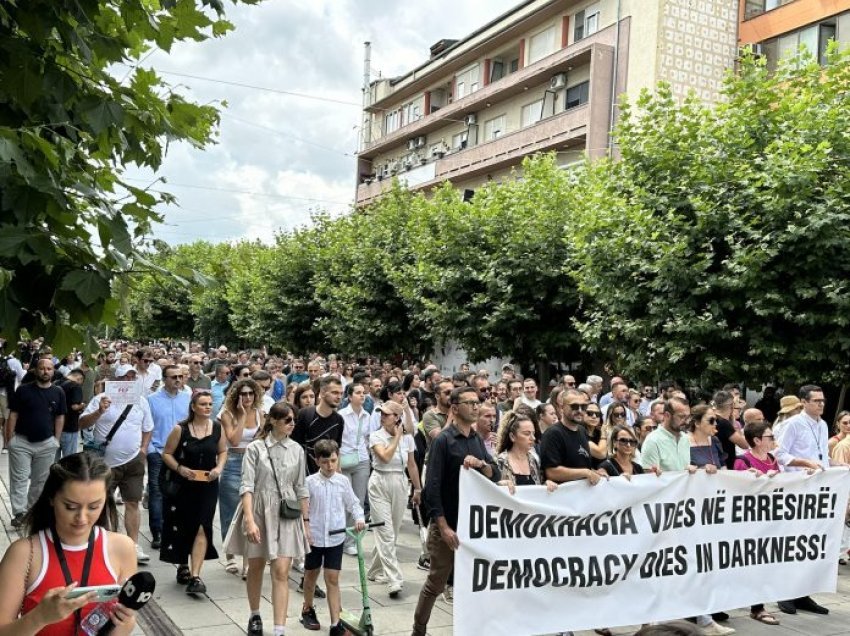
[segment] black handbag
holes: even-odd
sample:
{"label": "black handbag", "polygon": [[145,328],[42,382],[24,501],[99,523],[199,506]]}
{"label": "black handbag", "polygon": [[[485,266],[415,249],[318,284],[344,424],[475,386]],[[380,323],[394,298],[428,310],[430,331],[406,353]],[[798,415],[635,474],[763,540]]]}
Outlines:
{"label": "black handbag", "polygon": [[268,448],[267,449],[269,460],[274,476],[274,478],[281,501],[279,509],[279,514],[282,519],[298,519],[301,515],[301,510],[300,505],[297,499],[285,499],[282,494],[282,493],[276,472],[275,464]]}
{"label": "black handbag", "polygon": [[[159,472],[159,485],[161,494],[166,498],[173,500],[179,497],[182,487],[187,481],[174,471],[163,464]],[[181,435],[177,451],[174,456],[178,463],[183,459],[183,449],[187,427],[181,426]]]}

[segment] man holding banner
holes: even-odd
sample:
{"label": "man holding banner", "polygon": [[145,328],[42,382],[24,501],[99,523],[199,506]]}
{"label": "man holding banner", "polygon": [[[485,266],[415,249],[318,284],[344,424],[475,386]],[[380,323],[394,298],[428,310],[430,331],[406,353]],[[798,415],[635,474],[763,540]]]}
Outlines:
{"label": "man holding banner", "polygon": [[[776,455],[779,463],[785,472],[824,470],[830,466],[828,447],[829,432],[826,422],[821,418],[825,405],[825,399],[821,388],[815,385],[805,385],[800,388],[799,395],[803,405],[803,411],[787,420],[783,427]],[[781,601],[777,604],[783,613],[796,614],[798,609],[824,615],[829,613],[828,609],[815,602],[809,595],[790,600]]]}
{"label": "man holding banner", "polygon": [[451,423],[433,441],[429,452],[425,491],[424,496],[431,520],[428,536],[428,548],[430,556],[429,573],[420,593],[414,616],[413,636],[425,636],[427,627],[436,598],[443,590],[454,565],[454,551],[460,546],[456,532],[458,519],[460,468],[476,470],[493,483],[500,481],[500,472],[494,461],[487,452],[482,439],[472,429],[472,425],[477,422],[480,403],[477,391],[472,387],[461,387],[453,390],[450,397]]}

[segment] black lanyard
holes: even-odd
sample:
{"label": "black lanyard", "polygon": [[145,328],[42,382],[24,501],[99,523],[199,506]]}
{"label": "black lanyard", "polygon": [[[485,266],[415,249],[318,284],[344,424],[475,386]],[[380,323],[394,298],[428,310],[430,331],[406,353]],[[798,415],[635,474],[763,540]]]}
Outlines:
{"label": "black lanyard", "polygon": [[[69,569],[64,552],[64,549],[54,526],[50,528],[57,559],[64,576],[66,585],[70,585],[74,580]],[[80,580],[78,581],[79,587],[85,587],[87,584],[94,552],[95,540],[95,530],[93,527],[89,537]],[[77,609],[75,613],[74,635],[76,635],[81,621],[81,609]]]}

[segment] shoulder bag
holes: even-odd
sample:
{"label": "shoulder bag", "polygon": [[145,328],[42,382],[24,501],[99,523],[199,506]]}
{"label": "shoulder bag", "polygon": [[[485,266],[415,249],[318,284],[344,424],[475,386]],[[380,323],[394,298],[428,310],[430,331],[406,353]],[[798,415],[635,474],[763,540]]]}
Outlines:
{"label": "shoulder bag", "polygon": [[110,430],[106,437],[104,442],[98,442],[93,437],[84,441],[83,446],[84,450],[100,457],[105,456],[106,448],[128,415],[133,405],[129,404],[125,408]]}
{"label": "shoulder bag", "polygon": [[353,452],[340,454],[340,469],[351,469],[357,466],[360,462],[359,449],[360,440],[362,432],[362,426],[363,418],[359,418],[358,424],[357,435],[355,445],[355,449]]}
{"label": "shoulder bag", "polygon": [[280,503],[279,514],[282,519],[290,520],[299,518],[301,515],[301,510],[300,505],[297,499],[284,499],[278,479],[274,462],[268,447],[266,448],[269,460],[274,476],[274,480],[281,500]]}

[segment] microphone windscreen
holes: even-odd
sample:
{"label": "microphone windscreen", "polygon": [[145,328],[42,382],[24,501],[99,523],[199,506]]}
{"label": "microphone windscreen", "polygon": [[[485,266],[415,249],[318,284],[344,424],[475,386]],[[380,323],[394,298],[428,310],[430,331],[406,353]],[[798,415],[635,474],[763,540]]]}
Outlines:
{"label": "microphone windscreen", "polygon": [[138,610],[152,598],[156,585],[155,577],[149,571],[140,571],[130,577],[124,584],[118,596],[118,602],[129,609]]}

